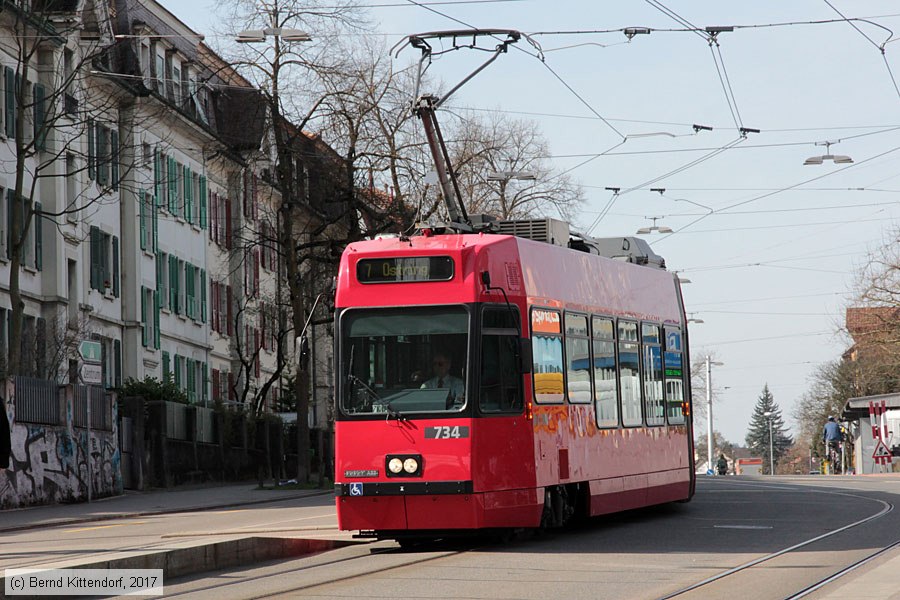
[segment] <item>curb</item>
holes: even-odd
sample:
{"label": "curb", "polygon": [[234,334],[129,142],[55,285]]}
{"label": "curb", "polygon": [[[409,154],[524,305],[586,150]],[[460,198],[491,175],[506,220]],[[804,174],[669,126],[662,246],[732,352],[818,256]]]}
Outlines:
{"label": "curb", "polygon": [[118,519],[163,514],[170,514],[184,512],[196,512],[240,506],[247,506],[277,502],[285,500],[334,494],[333,490],[317,490],[309,493],[278,498],[271,498],[241,502],[229,502],[223,503],[191,506],[179,508],[168,508],[140,511],[127,511],[119,513],[112,513],[83,517],[63,518],[59,520],[47,520],[3,528],[4,533],[28,530],[46,527],[52,527]]}
{"label": "curb", "polygon": [[[44,567],[35,567],[37,571],[55,569],[162,569],[165,580],[238,566],[315,554],[358,543],[349,541],[266,537],[251,537],[208,544],[168,550],[85,563],[48,565]],[[3,576],[0,580],[0,598],[7,598],[5,591],[6,580]]]}

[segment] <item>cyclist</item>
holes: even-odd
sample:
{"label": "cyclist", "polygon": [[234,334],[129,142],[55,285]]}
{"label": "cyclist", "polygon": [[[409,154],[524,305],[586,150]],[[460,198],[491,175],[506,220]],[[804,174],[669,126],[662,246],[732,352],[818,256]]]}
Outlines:
{"label": "cyclist", "polygon": [[840,457],[840,445],[843,440],[843,436],[840,425],[838,424],[833,416],[829,416],[823,430],[823,441],[826,447],[826,454],[831,458],[833,469],[836,462],[835,458]]}

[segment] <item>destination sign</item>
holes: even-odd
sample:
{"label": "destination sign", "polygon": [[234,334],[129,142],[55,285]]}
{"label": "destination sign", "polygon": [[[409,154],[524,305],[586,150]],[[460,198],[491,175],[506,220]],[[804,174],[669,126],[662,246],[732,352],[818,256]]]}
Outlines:
{"label": "destination sign", "polygon": [[428,257],[390,257],[359,260],[357,264],[357,280],[362,283],[391,283],[441,281],[447,281],[453,279],[454,264],[452,258],[445,256],[430,256]]}

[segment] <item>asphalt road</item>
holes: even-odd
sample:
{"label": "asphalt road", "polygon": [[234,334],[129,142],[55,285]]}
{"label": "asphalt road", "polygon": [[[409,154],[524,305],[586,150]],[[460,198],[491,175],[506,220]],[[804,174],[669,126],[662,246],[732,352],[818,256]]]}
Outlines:
{"label": "asphalt road", "polygon": [[[440,598],[526,599],[723,598],[788,598],[900,540],[900,511],[890,510],[900,499],[900,480],[808,476],[748,479],[731,477],[701,479],[694,501],[595,519],[580,529],[535,537],[530,536],[502,544],[481,540],[432,545],[405,552],[389,542],[353,546],[302,559],[212,573],[166,582],[166,597],[254,598],[258,597],[435,599]],[[807,597],[824,597],[838,585],[861,593],[842,597],[877,598],[865,591],[873,584],[862,567]]]}

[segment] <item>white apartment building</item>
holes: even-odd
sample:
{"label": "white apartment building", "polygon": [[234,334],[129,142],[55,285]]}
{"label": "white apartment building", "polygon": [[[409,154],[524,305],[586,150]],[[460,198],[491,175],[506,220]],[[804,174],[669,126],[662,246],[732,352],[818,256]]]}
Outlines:
{"label": "white apartment building", "polygon": [[[293,333],[286,331],[282,306],[286,290],[274,241],[280,197],[271,182],[272,149],[266,141],[267,116],[257,91],[201,42],[202,38],[153,0],[126,0],[113,3],[63,2],[54,18],[73,26],[40,46],[24,70],[14,42],[18,25],[10,9],[0,13],[0,143],[0,357],[8,347],[10,206],[14,199],[16,102],[24,100],[27,138],[40,146],[26,161],[25,206],[40,214],[25,240],[20,279],[26,314],[23,346],[31,374],[65,380],[77,376],[77,342],[89,338],[102,342],[102,379],[107,387],[119,386],[126,378],[171,377],[196,404],[251,402],[272,409],[285,383],[277,375],[280,343],[287,373],[293,372]],[[318,361],[329,364],[327,336],[317,336]],[[321,373],[314,387],[322,397],[330,387],[330,374]]]}

